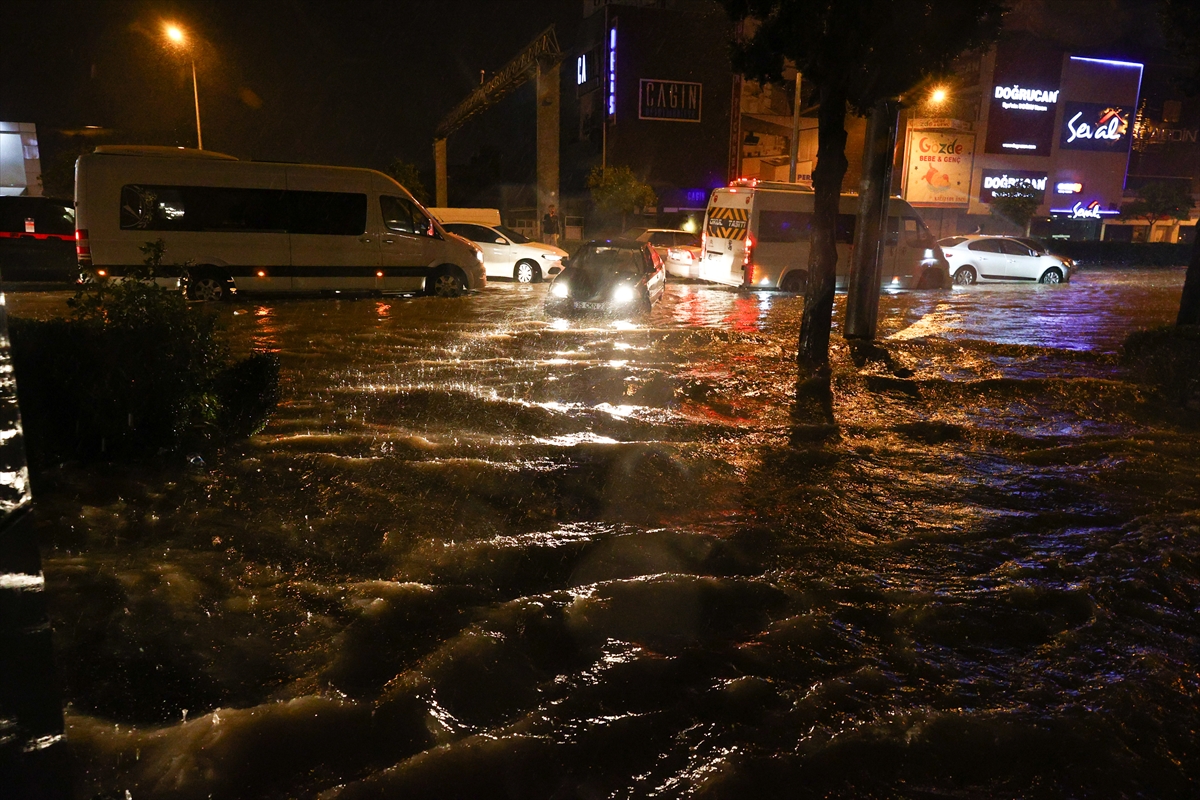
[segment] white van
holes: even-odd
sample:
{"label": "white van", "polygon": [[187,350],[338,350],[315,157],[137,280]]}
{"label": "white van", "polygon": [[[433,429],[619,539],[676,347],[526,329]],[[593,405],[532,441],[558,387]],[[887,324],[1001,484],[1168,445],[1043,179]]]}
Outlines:
{"label": "white van", "polygon": [[[706,213],[699,273],[700,279],[732,285],[803,292],[807,284],[814,200],[813,191],[792,184],[751,181],[713,190]],[[897,288],[950,288],[948,264],[936,241],[915,210],[901,198],[889,199],[889,223],[881,285]],[[845,288],[849,271],[859,200],[856,194],[841,195],[836,233],[837,258],[837,288]]]}
{"label": "white van", "polygon": [[160,147],[105,146],[80,157],[76,163],[77,253],[81,265],[114,277],[142,261],[139,245],[163,238],[170,263],[191,263],[186,291],[192,299],[218,300],[239,292],[425,293],[451,297],[486,284],[480,249],[441,228],[401,185],[382,173],[363,169],[246,161],[214,152]]}
{"label": "white van", "polygon": [[509,278],[520,283],[540,282],[544,276],[557,274],[561,269],[561,262],[569,253],[558,247],[537,242],[501,224],[499,210],[474,208],[431,208],[430,211],[445,229],[474,243],[483,251],[485,270],[489,278]]}

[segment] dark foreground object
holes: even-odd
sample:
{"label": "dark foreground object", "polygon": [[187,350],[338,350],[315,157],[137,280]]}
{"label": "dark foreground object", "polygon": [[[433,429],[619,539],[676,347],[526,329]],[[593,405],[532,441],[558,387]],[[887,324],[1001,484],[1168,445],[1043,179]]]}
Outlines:
{"label": "dark foreground object", "polygon": [[1135,243],[1104,241],[1055,241],[1051,247],[1052,253],[1072,258],[1079,266],[1187,266],[1192,253],[1192,245],[1188,243]]}

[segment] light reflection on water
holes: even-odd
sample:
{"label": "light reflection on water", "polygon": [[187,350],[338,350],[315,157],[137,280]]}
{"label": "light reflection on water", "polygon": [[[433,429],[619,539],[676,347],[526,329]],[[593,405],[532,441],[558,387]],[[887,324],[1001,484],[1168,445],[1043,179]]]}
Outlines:
{"label": "light reflection on water", "polygon": [[[627,321],[544,319],[541,288],[498,285],[459,301],[312,301],[237,304],[222,311],[236,349],[269,342],[282,357],[288,397],[263,436],[211,458],[207,469],[62,470],[47,509],[47,588],[55,602],[75,745],[87,766],[87,789],[155,797],[180,784],[196,797],[309,796],[345,783],[344,797],[420,796],[431,785],[447,796],[480,796],[503,770],[528,797],[572,787],[580,796],[794,796],[885,796],[902,784],[919,796],[1187,796],[1197,773],[1194,654],[1199,477],[1195,430],[1127,383],[1112,355],[1128,331],[1171,321],[1182,274],[1082,272],[1071,285],[890,293],[881,298],[881,334],[893,363],[854,364],[844,343],[834,336],[836,434],[789,416],[801,298],[676,284],[650,315]],[[283,752],[278,762],[255,758],[251,740]],[[222,737],[202,738],[220,706]]]}

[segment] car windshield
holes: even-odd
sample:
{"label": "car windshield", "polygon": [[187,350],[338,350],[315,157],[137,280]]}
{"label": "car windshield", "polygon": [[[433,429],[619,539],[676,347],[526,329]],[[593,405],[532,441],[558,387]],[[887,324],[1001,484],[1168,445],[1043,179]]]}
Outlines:
{"label": "car windshield", "polygon": [[507,238],[512,242],[516,244],[526,244],[532,240],[520,233],[501,225],[493,226],[495,230]]}
{"label": "car windshield", "polygon": [[641,227],[636,227],[627,230],[621,234],[621,238],[632,240],[638,240],[649,231],[647,228]]}
{"label": "car windshield", "polygon": [[633,249],[599,245],[585,248],[578,253],[571,263],[571,267],[596,275],[613,273],[623,275],[639,275],[642,271],[642,258],[640,253]]}

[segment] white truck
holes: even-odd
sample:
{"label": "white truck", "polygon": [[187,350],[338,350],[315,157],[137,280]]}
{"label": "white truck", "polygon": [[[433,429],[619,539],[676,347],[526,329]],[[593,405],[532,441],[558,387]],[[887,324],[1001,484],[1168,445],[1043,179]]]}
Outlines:
{"label": "white truck", "polygon": [[[701,280],[755,288],[803,292],[807,284],[814,202],[813,191],[787,183],[746,181],[713,190],[706,212],[698,274]],[[948,288],[950,284],[947,262],[936,241],[915,210],[901,198],[889,199],[888,231],[881,284],[894,288]],[[856,194],[842,194],[836,231],[838,289],[846,286],[853,245],[858,201]]]}

